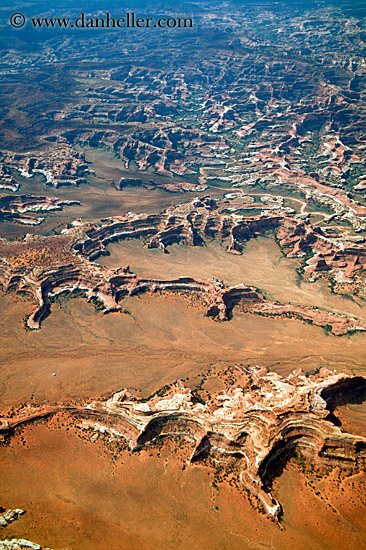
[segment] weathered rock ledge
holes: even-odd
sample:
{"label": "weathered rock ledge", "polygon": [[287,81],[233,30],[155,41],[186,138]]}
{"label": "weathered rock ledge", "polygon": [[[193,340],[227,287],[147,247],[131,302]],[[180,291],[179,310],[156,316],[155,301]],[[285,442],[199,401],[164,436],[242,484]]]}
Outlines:
{"label": "weathered rock ledge", "polygon": [[203,246],[205,238],[227,239],[229,243],[228,252],[239,253],[247,240],[270,231],[274,232],[282,248],[288,256],[306,255],[310,257],[304,270],[315,276],[329,274],[341,280],[343,276],[363,282],[366,253],[365,247],[336,242],[323,236],[320,230],[301,219],[273,213],[260,216],[249,217],[221,214],[219,205],[212,198],[206,197],[166,210],[161,214],[151,215],[130,213],[125,216],[109,218],[99,225],[84,223],[77,221],[60,235],[53,237],[33,237],[29,235],[23,241],[9,242],[4,239],[0,241],[0,284],[5,291],[26,294],[37,303],[37,307],[26,319],[26,328],[38,329],[51,310],[51,302],[61,293],[78,293],[96,304],[105,313],[121,310],[123,298],[147,292],[154,293],[185,293],[200,300],[208,316],[223,320],[230,319],[234,307],[240,305],[246,312],[269,316],[280,316],[293,317],[326,328],[338,335],[353,331],[366,330],[366,324],[356,319],[330,313],[315,308],[274,302],[265,299],[257,289],[243,284],[228,287],[216,279],[200,280],[188,276],[175,279],[160,280],[140,277],[132,273],[128,267],[111,270],[91,261],[103,254],[108,254],[106,247],[110,242],[122,239],[142,237],[146,240],[148,248],[160,248],[165,254],[172,243],[181,243],[191,246]]}
{"label": "weathered rock ledge", "polygon": [[[26,512],[25,511],[21,509],[9,509],[0,515],[0,527],[5,527],[11,523],[15,521],[22,515]],[[4,510],[1,508],[0,506],[0,510]]]}
{"label": "weathered rock ledge", "polygon": [[227,203],[220,203],[209,197],[201,197],[179,206],[171,207],[160,214],[133,214],[105,219],[102,225],[86,224],[79,228],[79,237],[75,243],[75,251],[92,261],[102,255],[108,255],[107,245],[112,242],[130,238],[142,238],[146,240],[148,248],[160,248],[164,253],[168,253],[168,247],[174,243],[181,243],[190,246],[199,246],[204,244],[206,239],[220,239],[228,242],[228,252],[240,255],[246,242],[252,238],[269,233],[274,234],[284,254],[288,257],[298,257],[303,259],[303,272],[309,278],[325,277],[338,283],[357,284],[366,295],[365,285],[366,251],[365,246],[326,236],[321,228],[314,226],[301,216],[290,214],[285,211],[266,211],[256,216],[227,213]]}
{"label": "weathered rock ledge", "polygon": [[28,549],[33,550],[51,550],[50,548],[42,546],[38,544],[22,538],[18,539],[12,538],[14,539],[0,541],[0,550],[24,550]]}
{"label": "weathered rock ledge", "polygon": [[62,293],[78,293],[98,306],[104,314],[123,310],[121,305],[126,297],[142,294],[146,292],[167,294],[172,293],[186,293],[198,299],[204,308],[206,316],[223,321],[230,319],[235,306],[240,306],[245,312],[268,316],[292,317],[327,329],[338,336],[349,332],[366,330],[366,324],[359,320],[309,307],[298,305],[284,304],[266,300],[256,288],[240,284],[230,287],[225,286],[222,282],[213,278],[206,280],[200,280],[189,277],[167,280],[163,280],[142,278],[130,272],[129,268],[112,270],[87,262],[79,262],[74,265],[64,265],[51,269],[35,270],[27,275],[10,273],[0,269],[0,281],[5,291],[15,291],[32,297],[38,304],[36,308],[25,321],[26,327],[32,330],[40,328],[42,322],[50,313],[53,300]]}
{"label": "weathered rock ledge", "polygon": [[42,213],[44,214],[51,211],[58,211],[62,210],[64,206],[68,206],[80,204],[79,201],[61,200],[44,196],[22,195],[16,196],[5,196],[0,198],[0,222],[6,221],[23,225],[34,226],[39,225],[44,221],[44,217],[39,216],[35,217],[28,213]]}
{"label": "weathered rock ledge", "polygon": [[131,450],[137,451],[169,436],[182,439],[192,445],[191,463],[198,462],[209,456],[221,463],[233,458],[237,460],[241,485],[259,498],[271,518],[277,518],[281,512],[281,504],[274,499],[269,491],[267,481],[270,477],[276,460],[283,452],[296,448],[305,455],[324,464],[350,468],[364,468],[366,464],[366,438],[345,433],[336,425],[332,411],[339,399],[345,400],[355,391],[366,389],[366,379],[362,377],[353,377],[323,368],[316,374],[307,377],[300,369],[293,372],[286,378],[259,367],[242,368],[237,367],[249,380],[247,387],[236,386],[222,392],[205,403],[200,402],[192,391],[188,389],[180,382],[166,391],[160,391],[148,400],[138,400],[126,390],[120,391],[106,401],[96,401],[84,406],[59,406],[34,408],[30,406],[20,412],[18,417],[0,419],[0,435],[9,436],[16,427],[54,414],[61,411],[68,411],[85,428],[108,432],[126,441]]}

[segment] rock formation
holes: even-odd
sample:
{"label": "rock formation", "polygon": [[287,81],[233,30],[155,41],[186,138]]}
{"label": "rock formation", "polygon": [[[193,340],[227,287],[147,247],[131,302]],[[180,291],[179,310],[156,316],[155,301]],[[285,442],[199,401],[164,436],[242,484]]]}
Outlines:
{"label": "rock formation", "polygon": [[199,192],[205,191],[207,188],[207,186],[193,183],[172,181],[168,183],[163,183],[152,180],[149,180],[145,182],[140,179],[136,178],[121,178],[121,179],[116,187],[121,190],[129,186],[134,187],[138,187],[142,186],[149,190],[161,189],[171,193]]}
{"label": "rock formation", "polygon": [[20,426],[62,411],[68,411],[82,427],[109,432],[126,441],[131,450],[137,451],[170,436],[187,441],[192,447],[190,463],[198,462],[209,456],[223,464],[231,458],[238,462],[240,484],[260,499],[269,517],[277,519],[281,512],[281,506],[269,492],[268,481],[272,474],[276,459],[283,453],[295,448],[315,461],[325,464],[349,468],[364,468],[366,464],[366,439],[343,432],[336,424],[332,412],[339,399],[345,400],[354,391],[365,391],[366,379],[362,377],[353,377],[323,368],[316,374],[307,376],[299,369],[284,377],[259,367],[235,367],[248,377],[247,386],[231,386],[203,404],[182,382],[157,392],[147,400],[138,400],[126,390],[119,391],[106,401],[96,401],[84,406],[25,407],[17,417],[1,419],[0,434],[5,436]]}
{"label": "rock formation", "polygon": [[360,321],[310,307],[282,304],[264,299],[258,290],[243,283],[229,288],[214,278],[204,281],[187,276],[171,280],[162,280],[140,277],[132,273],[129,268],[108,269],[91,261],[103,254],[109,254],[105,246],[116,240],[141,237],[145,239],[148,248],[159,248],[167,254],[169,245],[179,243],[191,246],[202,246],[206,238],[227,239],[229,252],[239,253],[247,240],[258,235],[274,232],[279,243],[289,257],[306,255],[309,259],[304,268],[305,273],[312,276],[338,277],[338,281],[345,277],[364,281],[364,266],[366,262],[366,249],[361,246],[336,242],[323,236],[322,231],[299,219],[295,219],[283,213],[270,213],[263,215],[246,217],[221,213],[222,206],[208,196],[176,207],[172,207],[160,214],[138,215],[130,213],[125,216],[106,219],[102,224],[86,224],[76,221],[60,235],[52,237],[27,236],[23,241],[9,242],[5,240],[0,241],[0,282],[4,290],[26,294],[34,299],[38,305],[25,322],[29,329],[38,329],[42,321],[50,312],[52,300],[59,294],[76,292],[99,305],[104,313],[121,310],[121,303],[126,296],[132,296],[144,292],[187,292],[198,299],[205,309],[206,315],[221,320],[230,319],[234,307],[238,305],[247,312],[270,316],[277,315],[297,318],[327,328],[336,334],[366,329],[366,325]]}
{"label": "rock formation", "polygon": [[54,198],[42,196],[22,195],[18,195],[16,196],[4,196],[0,198],[0,222],[5,221],[11,222],[24,225],[31,225],[29,226],[39,225],[44,221],[44,217],[34,217],[29,215],[28,213],[46,213],[52,211],[62,210],[64,206],[70,206],[80,204],[80,201],[70,200],[59,200]]}
{"label": "rock formation", "polygon": [[[25,513],[25,511],[21,509],[11,509],[4,511],[5,512],[0,515],[0,527],[5,527],[11,523],[12,523],[18,519],[19,517]],[[1,506],[0,509],[2,510]]]}
{"label": "rock formation", "polygon": [[282,210],[277,211],[265,210],[261,215],[251,216],[249,211],[247,215],[226,212],[227,202],[218,202],[208,197],[201,197],[179,206],[171,207],[160,214],[136,215],[130,213],[126,216],[105,219],[103,225],[85,226],[85,237],[75,244],[76,251],[92,260],[99,256],[108,254],[106,247],[109,243],[118,240],[138,237],[146,239],[148,248],[158,248],[168,253],[168,246],[174,243],[181,243],[191,246],[198,246],[204,244],[205,240],[214,238],[228,241],[228,252],[241,253],[244,245],[251,238],[269,233],[274,234],[282,250],[287,256],[305,258],[304,275],[313,279],[320,276],[325,276],[340,283],[358,280],[358,290],[361,294],[366,293],[364,273],[366,264],[366,246],[326,236],[322,230],[300,216],[294,216]]}
{"label": "rock formation", "polygon": [[30,541],[26,539],[22,538],[17,539],[13,538],[14,539],[8,540],[8,539],[0,541],[0,550],[29,550],[27,549],[34,550],[51,550],[50,548],[42,546],[36,543]]}

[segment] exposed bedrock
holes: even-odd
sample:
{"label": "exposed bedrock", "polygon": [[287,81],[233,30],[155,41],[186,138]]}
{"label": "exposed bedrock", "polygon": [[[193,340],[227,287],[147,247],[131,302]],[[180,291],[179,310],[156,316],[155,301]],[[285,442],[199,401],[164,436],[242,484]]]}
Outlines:
{"label": "exposed bedrock", "polygon": [[28,540],[24,538],[12,538],[11,540],[7,539],[0,541],[0,550],[51,550],[50,548],[42,546],[39,544]]}
{"label": "exposed bedrock", "polygon": [[32,226],[39,225],[44,221],[45,217],[29,215],[40,213],[44,214],[51,211],[57,211],[62,210],[64,206],[80,205],[79,201],[72,200],[61,200],[54,198],[43,196],[20,195],[18,196],[5,196],[0,198],[0,223],[5,221],[25,225]]}
{"label": "exposed bedrock", "polygon": [[327,402],[329,410],[332,411],[337,407],[346,403],[358,403],[363,401],[366,396],[366,382],[364,377],[354,376],[354,377],[341,380],[335,384],[328,388],[324,388],[320,394],[323,399]]}
{"label": "exposed bedrock", "polygon": [[227,215],[222,215],[212,212],[213,205],[208,197],[188,204],[185,209],[178,209],[176,213],[173,208],[158,215],[131,215],[121,218],[111,218],[104,220],[104,225],[100,227],[86,228],[84,239],[74,245],[77,252],[90,259],[96,259],[99,255],[107,254],[106,247],[111,242],[123,239],[152,237],[147,242],[148,248],[160,248],[166,253],[168,246],[174,243],[181,243],[191,246],[203,246],[205,237],[224,239],[229,238],[229,251],[234,250],[251,238],[275,229],[283,219],[281,216],[267,216],[247,219],[239,221]]}
{"label": "exposed bedrock", "polygon": [[324,276],[337,283],[352,284],[363,294],[365,285],[366,249],[363,245],[325,236],[322,230],[301,217],[282,212],[278,213],[269,212],[258,216],[240,216],[223,212],[225,204],[221,204],[209,197],[202,197],[179,206],[171,207],[157,215],[134,214],[130,213],[126,216],[105,219],[102,226],[84,224],[83,236],[75,240],[74,246],[75,252],[91,260],[108,253],[106,248],[110,242],[130,238],[143,238],[148,248],[160,248],[164,253],[168,253],[168,247],[174,243],[183,244],[190,246],[200,246],[205,244],[205,240],[214,238],[228,241],[228,252],[239,254],[249,239],[268,233],[274,234],[285,256],[302,258],[303,264],[302,268],[304,275],[311,279]]}
{"label": "exposed bedrock", "polygon": [[190,416],[180,412],[168,414],[163,412],[159,415],[154,415],[153,417],[148,423],[137,439],[134,448],[136,450],[155,441],[160,438],[174,435],[186,438],[197,442],[197,439],[204,434],[205,430],[198,421]]}
{"label": "exposed bedrock", "polygon": [[17,520],[20,516],[24,514],[26,512],[23,510],[18,508],[16,509],[10,509],[6,510],[0,506],[0,527],[6,527],[10,524]]}
{"label": "exposed bedrock", "polygon": [[306,220],[281,213],[249,217],[221,213],[220,203],[209,197],[201,197],[184,204],[169,208],[160,214],[132,214],[102,220],[102,225],[86,223],[77,220],[60,235],[53,237],[36,237],[28,236],[14,244],[4,239],[0,241],[0,284],[5,291],[25,293],[36,301],[37,307],[30,315],[27,321],[28,328],[37,329],[50,312],[52,302],[58,294],[68,292],[83,295],[105,313],[120,310],[124,297],[146,292],[184,292],[199,298],[208,316],[223,320],[230,319],[234,307],[238,305],[247,312],[270,316],[276,315],[296,318],[326,328],[336,334],[366,329],[366,325],[359,320],[308,307],[268,301],[255,288],[240,284],[229,288],[216,279],[200,280],[188,276],[170,280],[161,280],[138,277],[127,268],[109,269],[91,261],[103,254],[108,254],[107,247],[109,243],[122,239],[143,238],[149,248],[159,248],[166,254],[170,245],[177,243],[189,246],[204,246],[206,238],[227,239],[229,252],[240,253],[245,242],[254,237],[273,231],[283,251],[289,257],[302,257],[304,262],[302,268],[304,273],[313,279],[319,276],[327,276],[332,282],[352,284],[363,293],[366,261],[366,249],[362,246],[325,237],[321,229],[312,227]]}
{"label": "exposed bedrock", "polygon": [[[192,463],[200,461],[210,456],[222,458],[222,456],[233,457],[240,459],[246,457],[245,453],[243,449],[242,441],[236,440],[232,440],[225,436],[216,432],[209,432],[204,435],[195,449],[191,459]],[[240,440],[244,440],[247,434],[240,434]]]}
{"label": "exposed bedrock", "polygon": [[97,401],[85,406],[27,407],[19,412],[18,417],[0,419],[0,433],[4,436],[11,435],[17,427],[62,411],[67,411],[79,426],[97,431],[107,432],[124,439],[132,450],[137,451],[169,436],[186,441],[192,448],[190,464],[209,458],[223,465],[236,461],[240,483],[260,500],[271,518],[276,519],[281,513],[281,506],[270,493],[273,478],[278,474],[279,463],[286,462],[295,448],[312,460],[326,465],[354,469],[364,469],[366,465],[366,438],[343,432],[335,423],[331,412],[337,396],[342,396],[342,402],[352,401],[354,391],[366,388],[366,378],[350,376],[323,368],[316,375],[306,376],[299,368],[286,378],[259,367],[237,367],[249,380],[246,386],[236,386],[220,392],[206,403],[198,401],[195,395],[180,382],[159,391],[147,400],[137,400],[126,390],[120,391],[106,401]]}
{"label": "exposed bedrock", "polygon": [[32,270],[26,275],[22,269],[19,274],[12,274],[10,268],[6,264],[0,265],[0,281],[4,291],[26,294],[37,303],[36,309],[27,317],[26,326],[30,329],[39,329],[42,323],[51,312],[52,303],[59,295],[75,293],[91,302],[105,314],[116,311],[121,311],[123,300],[128,296],[133,296],[146,292],[153,293],[186,293],[199,299],[199,304],[204,307],[206,315],[222,321],[229,320],[235,307],[240,306],[245,312],[269,316],[280,316],[291,317],[324,327],[338,335],[355,330],[366,330],[366,324],[354,319],[305,306],[285,304],[266,300],[257,289],[243,284],[227,287],[221,282],[212,278],[208,280],[201,280],[190,277],[181,277],[177,279],[163,280],[142,278],[132,273],[128,268],[111,270],[80,258],[75,264],[61,265],[46,269],[37,268]]}
{"label": "exposed bedrock", "polygon": [[147,279],[138,277],[127,269],[110,270],[98,265],[81,264],[77,266],[70,265],[39,273],[37,277],[11,277],[8,282],[4,278],[3,289],[25,293],[34,298],[38,305],[28,318],[26,324],[29,329],[38,329],[45,318],[50,314],[52,302],[61,293],[77,293],[92,302],[102,310],[104,314],[121,310],[124,298],[147,292],[152,293],[187,293],[198,298],[205,309],[206,315],[222,321],[230,319],[235,307],[239,306],[246,312],[269,316],[285,316],[307,321],[319,326],[324,326],[339,335],[351,330],[366,330],[366,324],[359,321],[309,307],[283,304],[266,300],[255,288],[241,284],[228,288],[221,282],[214,279],[202,280],[186,277],[169,280]]}

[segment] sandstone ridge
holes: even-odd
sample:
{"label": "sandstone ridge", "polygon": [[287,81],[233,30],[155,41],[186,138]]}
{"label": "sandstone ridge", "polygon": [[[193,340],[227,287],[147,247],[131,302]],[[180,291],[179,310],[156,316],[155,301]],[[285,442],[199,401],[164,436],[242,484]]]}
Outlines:
{"label": "sandstone ridge", "polygon": [[25,407],[17,417],[1,419],[0,431],[4,437],[11,436],[12,431],[23,424],[47,417],[61,411],[68,411],[76,421],[80,421],[83,428],[110,432],[114,437],[123,438],[132,451],[138,451],[167,437],[182,439],[192,446],[190,463],[199,462],[209,456],[221,463],[235,458],[239,471],[240,483],[261,501],[269,517],[276,519],[281,513],[281,506],[270,493],[268,482],[277,458],[284,452],[295,448],[305,455],[324,464],[350,468],[364,468],[366,464],[366,438],[343,432],[336,424],[332,411],[339,399],[345,400],[355,391],[365,390],[366,378],[353,377],[323,368],[316,374],[307,376],[299,369],[284,377],[260,367],[237,367],[248,380],[247,385],[238,385],[222,391],[205,403],[181,382],[157,392],[147,400],[138,400],[127,390],[119,391],[106,401],[95,401],[84,406]]}
{"label": "sandstone ridge", "polygon": [[200,280],[189,276],[163,280],[137,276],[127,267],[109,269],[94,262],[100,255],[108,254],[107,245],[114,241],[135,238],[143,238],[148,248],[158,248],[167,254],[170,245],[176,243],[191,246],[204,246],[207,239],[218,239],[228,243],[228,252],[239,254],[248,239],[269,233],[274,234],[287,257],[304,257],[303,274],[311,280],[317,277],[327,277],[331,284],[348,283],[352,291],[364,295],[365,283],[366,248],[362,246],[326,238],[319,228],[313,228],[310,223],[282,212],[272,212],[256,216],[241,216],[225,213],[224,205],[207,196],[166,210],[159,214],[128,214],[103,220],[98,224],[84,223],[77,220],[55,237],[26,236],[23,240],[9,242],[4,239],[0,242],[0,283],[5,291],[26,294],[38,304],[26,320],[26,328],[38,329],[51,310],[51,304],[61,293],[75,293],[85,297],[105,313],[122,310],[121,304],[126,297],[144,293],[186,293],[204,308],[206,315],[221,320],[229,320],[236,305],[246,312],[269,316],[293,317],[326,328],[336,334],[366,329],[366,324],[356,319],[324,311],[316,308],[267,300],[258,290],[243,283],[229,287],[213,277],[207,280]]}

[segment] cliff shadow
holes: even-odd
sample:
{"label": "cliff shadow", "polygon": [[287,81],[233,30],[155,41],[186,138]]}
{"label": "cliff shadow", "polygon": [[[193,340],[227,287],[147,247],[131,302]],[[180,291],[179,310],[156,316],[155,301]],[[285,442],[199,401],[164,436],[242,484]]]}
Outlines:
{"label": "cliff shadow", "polygon": [[327,403],[327,408],[330,412],[331,421],[333,422],[334,415],[333,414],[336,408],[348,404],[363,404],[366,400],[366,378],[359,376],[355,376],[357,377],[341,380],[332,386],[324,389],[320,395]]}

